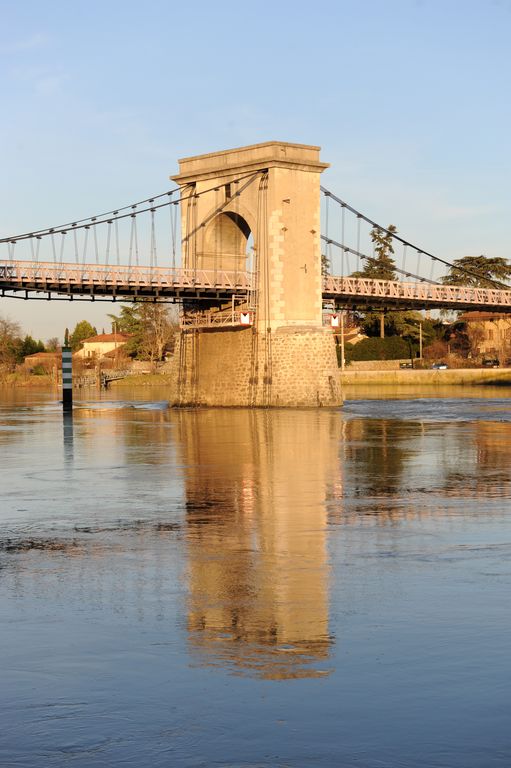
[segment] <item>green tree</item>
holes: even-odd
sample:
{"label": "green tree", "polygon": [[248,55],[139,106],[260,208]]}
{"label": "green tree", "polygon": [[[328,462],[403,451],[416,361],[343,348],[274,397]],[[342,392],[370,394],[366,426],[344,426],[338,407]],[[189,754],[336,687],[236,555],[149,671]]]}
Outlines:
{"label": "green tree", "polygon": [[[384,315],[385,336],[399,336],[414,344],[418,343],[419,337],[421,332],[420,327],[422,324],[422,331],[423,345],[430,343],[437,335],[436,324],[430,320],[423,317],[419,311],[404,311],[402,312],[389,312]],[[381,313],[367,313],[360,326],[365,334],[370,337],[381,336],[380,331],[380,323]]]}
{"label": "green tree", "polygon": [[121,306],[121,310],[119,315],[109,314],[108,316],[112,322],[112,332],[119,332],[130,336],[130,338],[124,346],[124,352],[132,357],[139,357],[142,345],[144,330],[139,305],[135,303],[131,304],[125,304]]}
{"label": "green tree", "polygon": [[[379,280],[389,280],[394,281],[398,278],[395,269],[395,260],[391,257],[394,253],[393,242],[393,235],[397,233],[396,225],[391,224],[384,230],[375,226],[371,231],[371,240],[373,244],[373,257],[366,259],[364,267],[361,271],[356,272],[351,276]],[[378,326],[380,338],[384,337],[387,330],[389,315],[383,312],[366,313],[363,325],[366,334],[373,335],[368,329]]]}
{"label": "green tree", "polygon": [[500,257],[494,257],[492,258],[481,255],[479,256],[470,256],[461,258],[454,261],[449,273],[442,278],[443,283],[449,285],[453,285],[479,287],[495,287],[496,283],[508,289],[508,286],[504,283],[511,278],[511,266],[506,258]]}
{"label": "green tree", "polygon": [[373,279],[386,280],[396,280],[395,262],[392,256],[394,254],[393,241],[393,235],[397,233],[396,225],[390,224],[386,231],[374,226],[371,232],[371,240],[373,244],[373,257],[367,259],[362,270],[354,273],[353,276]]}
{"label": "green tree", "polygon": [[23,359],[27,356],[39,352],[44,352],[45,350],[44,344],[40,341],[35,341],[30,335],[26,335],[22,341],[20,349],[20,353]]}
{"label": "green tree", "polygon": [[73,352],[74,352],[81,348],[82,342],[86,339],[97,335],[97,330],[87,320],[83,320],[78,322],[73,331],[69,337],[69,343]]}
{"label": "green tree", "polygon": [[410,355],[410,348],[408,343],[402,338],[395,336],[382,339],[378,338],[368,338],[363,340],[352,346],[346,358],[351,361],[364,360],[380,360],[407,359]]}

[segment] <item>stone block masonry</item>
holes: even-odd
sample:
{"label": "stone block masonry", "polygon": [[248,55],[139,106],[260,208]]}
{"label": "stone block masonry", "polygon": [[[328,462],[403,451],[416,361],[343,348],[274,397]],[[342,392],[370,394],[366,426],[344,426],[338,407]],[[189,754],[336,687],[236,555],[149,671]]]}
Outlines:
{"label": "stone block masonry", "polygon": [[278,329],[272,337],[271,352],[271,385],[268,403],[264,402],[264,393],[259,392],[259,404],[275,406],[296,407],[322,407],[339,405],[342,400],[339,384],[338,369],[333,336],[330,330],[314,327],[286,326]]}
{"label": "stone block masonry", "polygon": [[172,404],[176,406],[273,407],[336,407],[342,403],[337,362],[333,337],[328,329],[303,326],[285,326],[270,334],[260,334],[255,329],[187,330],[181,332],[175,355],[175,396]]}

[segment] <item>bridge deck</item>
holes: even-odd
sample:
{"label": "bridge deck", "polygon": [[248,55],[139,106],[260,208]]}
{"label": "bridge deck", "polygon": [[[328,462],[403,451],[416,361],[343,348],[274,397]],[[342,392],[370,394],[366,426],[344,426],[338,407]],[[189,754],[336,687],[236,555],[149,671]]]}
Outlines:
{"label": "bridge deck", "polygon": [[398,309],[411,308],[421,309],[426,308],[445,308],[455,310],[483,309],[490,311],[511,312],[511,290],[502,290],[491,288],[479,288],[464,286],[441,285],[425,282],[406,282],[377,280],[362,278],[327,276],[323,283],[323,297],[345,306]]}
{"label": "bridge deck", "polygon": [[80,265],[65,263],[59,264],[12,261],[0,265],[0,288],[1,292],[34,292],[65,295],[72,297],[76,295],[130,298],[140,297],[185,299],[214,298],[227,298],[237,292],[247,291],[250,287],[252,277],[249,273],[220,270],[213,271],[136,266],[110,266],[86,264]]}
{"label": "bridge deck", "polygon": [[[24,293],[26,299],[33,293],[50,295],[54,294],[71,299],[75,296],[119,298],[168,298],[177,300],[224,299],[252,290],[254,277],[251,273],[220,270],[201,270],[137,266],[118,266],[39,263],[23,261],[10,261],[0,264],[0,290],[3,295]],[[328,276],[323,279],[323,298],[343,307],[400,309],[411,308],[444,308],[456,310],[484,309],[501,312],[511,312],[511,290],[442,285],[425,282],[404,282],[375,280],[363,278]]]}

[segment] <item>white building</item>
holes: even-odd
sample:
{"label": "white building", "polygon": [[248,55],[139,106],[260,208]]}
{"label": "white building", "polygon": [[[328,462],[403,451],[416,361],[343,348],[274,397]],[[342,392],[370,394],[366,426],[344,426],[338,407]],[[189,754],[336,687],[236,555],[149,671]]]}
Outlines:
{"label": "white building", "polygon": [[82,348],[75,353],[76,358],[86,359],[95,358],[100,359],[110,352],[114,352],[121,349],[126,343],[130,339],[129,335],[117,332],[117,333],[102,334],[82,340]]}

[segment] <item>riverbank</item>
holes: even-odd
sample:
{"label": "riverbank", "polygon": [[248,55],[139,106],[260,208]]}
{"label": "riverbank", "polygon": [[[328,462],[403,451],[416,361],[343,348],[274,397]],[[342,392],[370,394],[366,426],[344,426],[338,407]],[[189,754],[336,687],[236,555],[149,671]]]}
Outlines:
{"label": "riverbank", "polygon": [[0,388],[16,388],[51,389],[57,387],[56,381],[54,377],[50,375],[32,375],[25,373],[12,372],[3,375],[0,379]]}
{"label": "riverbank", "polygon": [[[457,386],[498,386],[511,387],[511,368],[499,369],[458,369],[436,370],[416,370],[410,369],[366,371],[349,369],[339,373],[342,386],[429,386],[434,387]],[[111,382],[109,388],[149,387],[168,386],[173,385],[174,377],[167,373],[154,373],[152,374],[136,374]],[[55,380],[50,376],[20,376],[16,373],[5,376],[0,382],[0,387],[11,388],[29,388],[50,389],[55,388]]]}
{"label": "riverbank", "polygon": [[138,387],[143,386],[155,386],[170,385],[175,380],[171,374],[159,373],[155,373],[151,374],[138,374],[127,376],[121,379],[113,381],[108,386],[114,388],[130,387],[134,386]]}
{"label": "riverbank", "polygon": [[[60,385],[57,386],[54,376],[49,375],[32,375],[24,373],[22,374],[16,372],[5,374],[0,380],[0,387],[11,388],[49,389],[56,388],[60,390]],[[109,383],[109,387],[156,386],[168,385],[172,383],[172,375],[163,373],[155,373],[153,374],[134,374]]]}
{"label": "riverbank", "polygon": [[353,385],[376,386],[425,386],[438,387],[463,385],[464,386],[511,386],[511,368],[503,369],[458,369],[436,370],[418,370],[410,369],[369,371],[353,370],[347,369],[340,374],[341,384],[348,386]]}

